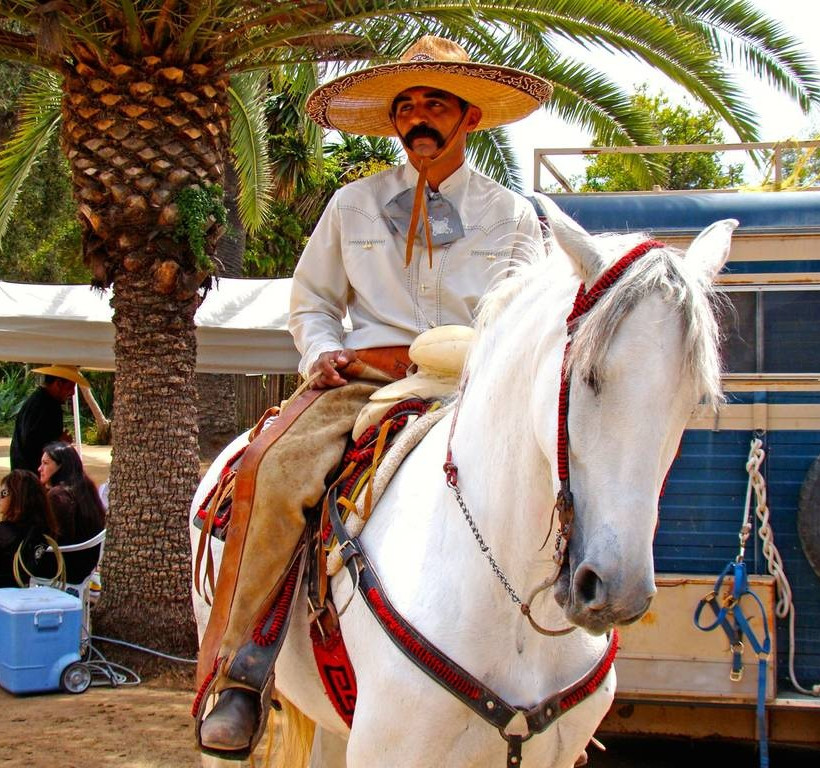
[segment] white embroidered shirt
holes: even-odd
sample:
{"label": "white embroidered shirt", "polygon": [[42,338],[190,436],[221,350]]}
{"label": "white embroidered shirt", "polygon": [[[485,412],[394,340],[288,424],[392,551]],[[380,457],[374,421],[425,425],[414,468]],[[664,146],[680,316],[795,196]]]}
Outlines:
{"label": "white embroidered shirt", "polygon": [[543,247],[540,225],[530,201],[469,168],[466,162],[440,185],[439,192],[453,204],[462,219],[465,236],[451,243],[433,248],[432,270],[429,265],[426,242],[417,236],[412,263],[405,268],[406,232],[395,232],[384,213],[384,205],[401,191],[416,186],[417,172],[409,163],[351,183],[334,193],[295,269],[291,299],[289,327],[301,356],[300,370],[304,375],[321,353],[340,349],[408,345],[424,330],[446,324],[471,325],[479,299],[495,281],[503,277],[516,260],[528,260]]}

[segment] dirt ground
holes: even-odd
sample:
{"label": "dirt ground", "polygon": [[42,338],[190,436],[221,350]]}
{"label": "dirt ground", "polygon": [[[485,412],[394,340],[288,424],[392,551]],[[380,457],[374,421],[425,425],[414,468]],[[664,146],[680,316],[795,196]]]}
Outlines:
{"label": "dirt ground", "polygon": [[13,695],[0,688],[0,766],[27,768],[106,768],[111,765],[120,768],[185,768],[199,765],[198,753],[194,749],[192,720],[190,710],[193,697],[190,689],[173,680],[159,678],[133,687],[93,687],[81,694],[52,693],[33,695]]}
{"label": "dirt ground", "polygon": [[[82,694],[51,693],[34,695],[13,695],[0,688],[0,768],[170,768],[195,768],[200,765],[199,753],[195,750],[190,709],[193,699],[193,674],[187,669],[175,668],[172,672],[160,673],[136,686],[92,687]],[[589,768],[691,768],[698,765],[732,764],[741,768],[757,768],[758,762],[754,744],[740,744],[658,739],[624,739],[606,738],[608,750],[604,753],[591,749]],[[816,768],[817,751],[793,750],[775,747],[771,751],[772,765],[781,768]],[[237,768],[257,768],[265,765],[264,749],[267,739],[263,738],[255,760],[250,763],[236,763]]]}
{"label": "dirt ground", "polygon": [[[143,680],[138,686],[94,686],[78,696],[59,692],[33,695],[12,695],[0,687],[0,768],[109,768],[193,768],[200,765],[199,754],[194,748],[193,723],[190,713],[193,698],[193,670],[176,665],[164,671],[137,669]],[[98,484],[108,480],[111,446],[83,446],[84,467]],[[0,438],[0,477],[9,471],[8,455],[10,438]],[[105,649],[107,658],[133,668],[131,661],[118,658],[118,654]]]}

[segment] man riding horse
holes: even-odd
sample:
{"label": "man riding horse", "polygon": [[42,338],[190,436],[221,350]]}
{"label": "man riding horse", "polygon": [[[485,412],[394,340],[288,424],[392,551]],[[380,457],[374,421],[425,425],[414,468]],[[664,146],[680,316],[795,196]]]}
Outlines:
{"label": "man riding horse", "polygon": [[[519,260],[529,260],[536,249],[543,248],[540,225],[529,201],[472,170],[465,161],[467,133],[515,122],[534,111],[551,95],[551,85],[540,78],[510,68],[472,62],[459,44],[427,35],[408,48],[399,61],[350,73],[319,87],[307,101],[307,114],[322,127],[361,135],[398,136],[410,162],[345,186],[333,196],[307,245],[294,274],[289,327],[301,356],[300,370],[312,388],[293,400],[276,420],[250,443],[237,477],[232,515],[210,619],[200,653],[199,678],[211,675],[218,700],[197,731],[202,750],[225,758],[244,759],[264,732],[276,652],[255,643],[252,633],[275,599],[305,530],[305,512],[321,501],[327,476],[338,464],[357,415],[377,388],[404,376],[410,363],[407,346],[424,330],[448,324],[471,325],[479,298]],[[342,326],[347,313],[352,329]]]}

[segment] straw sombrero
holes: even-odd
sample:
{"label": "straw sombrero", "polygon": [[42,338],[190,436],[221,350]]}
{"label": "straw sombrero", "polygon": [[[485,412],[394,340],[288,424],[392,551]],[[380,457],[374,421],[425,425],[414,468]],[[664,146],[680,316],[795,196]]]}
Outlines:
{"label": "straw sombrero", "polygon": [[457,43],[435,36],[424,36],[406,50],[398,62],[374,66],[344,75],[317,88],[308,98],[306,108],[307,115],[324,128],[371,136],[395,136],[395,129],[390,119],[391,106],[395,97],[405,89],[420,86],[439,88],[451,93],[480,108],[483,116],[476,129],[483,130],[514,122],[529,115],[549,98],[553,90],[551,84],[544,79],[516,69],[470,61],[466,51]]}
{"label": "straw sombrero", "polygon": [[57,365],[42,367],[33,369],[33,372],[56,377],[72,381],[82,387],[90,387],[90,383],[79,370],[79,366]]}

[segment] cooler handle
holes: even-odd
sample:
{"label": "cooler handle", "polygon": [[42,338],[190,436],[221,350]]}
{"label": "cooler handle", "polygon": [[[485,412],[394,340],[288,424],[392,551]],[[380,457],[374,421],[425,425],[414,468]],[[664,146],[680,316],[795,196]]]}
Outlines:
{"label": "cooler handle", "polygon": [[63,617],[63,611],[58,609],[54,610],[47,610],[37,611],[34,616],[34,623],[37,628],[41,630],[57,629],[62,623]]}

